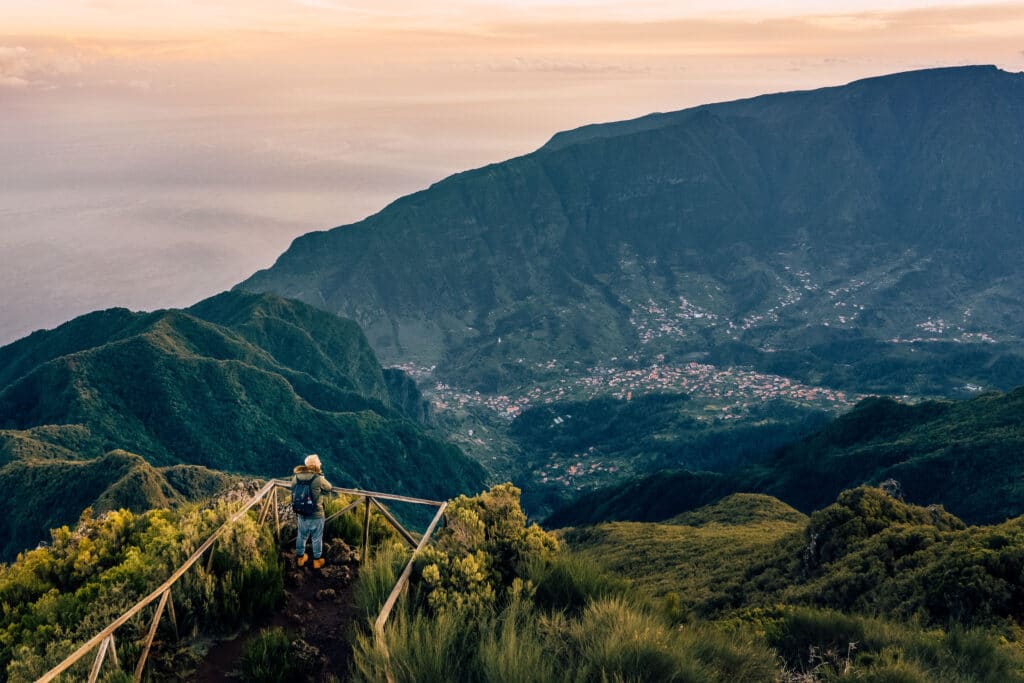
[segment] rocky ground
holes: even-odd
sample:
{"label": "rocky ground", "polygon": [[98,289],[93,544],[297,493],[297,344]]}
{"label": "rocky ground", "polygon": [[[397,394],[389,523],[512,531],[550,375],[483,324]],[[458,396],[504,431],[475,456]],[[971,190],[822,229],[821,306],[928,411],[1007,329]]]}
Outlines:
{"label": "rocky ground", "polygon": [[296,568],[294,547],[282,551],[282,560],[285,564],[285,601],[279,611],[232,639],[219,642],[210,648],[202,664],[190,680],[206,683],[240,680],[241,657],[247,643],[265,628],[282,627],[292,636],[291,656],[306,662],[304,669],[319,672],[311,681],[343,680],[349,668],[351,649],[348,637],[354,613],[352,603],[352,587],[358,568],[359,554],[339,538],[324,543],[325,566],[319,570],[312,570],[310,561],[304,568]]}

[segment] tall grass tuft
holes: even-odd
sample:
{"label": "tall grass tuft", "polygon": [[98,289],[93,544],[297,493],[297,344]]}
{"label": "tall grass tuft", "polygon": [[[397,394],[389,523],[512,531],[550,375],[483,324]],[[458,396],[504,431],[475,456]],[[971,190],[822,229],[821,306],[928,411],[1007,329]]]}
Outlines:
{"label": "tall grass tuft", "polygon": [[925,670],[913,662],[901,661],[890,664],[885,664],[870,669],[858,675],[855,680],[870,683],[930,683],[935,679]]}
{"label": "tall grass tuft", "polygon": [[387,623],[382,640],[377,640],[372,633],[358,633],[354,644],[352,677],[353,681],[377,682],[391,678],[397,683],[446,683],[456,680],[474,680],[470,674],[474,644],[468,641],[476,626],[454,611],[446,611],[432,617],[420,611],[410,616],[400,611]]}
{"label": "tall grass tuft", "polygon": [[529,577],[536,586],[535,600],[538,605],[549,610],[564,610],[572,614],[579,614],[589,602],[604,597],[625,595],[629,589],[628,581],[605,572],[591,562],[569,553],[561,553],[550,560],[534,562],[529,569]]}
{"label": "tall grass tuft", "polygon": [[676,633],[663,621],[652,615],[637,610],[620,596],[595,601],[586,608],[578,621],[570,627],[570,634],[575,643],[578,659],[578,669],[581,679],[586,680],[658,681],[685,683],[695,683],[713,680],[711,672],[689,651],[682,649]]}
{"label": "tall grass tuft", "polygon": [[360,566],[358,580],[355,585],[353,598],[356,614],[360,616],[363,623],[376,619],[382,606],[391,592],[409,556],[408,550],[396,545],[383,545],[372,552],[369,560]]}
{"label": "tall grass tuft", "polygon": [[[391,618],[380,640],[368,632],[357,633],[353,657],[353,678],[357,681],[378,681],[391,677],[398,683],[470,680],[485,683],[542,683],[569,682],[586,683],[660,681],[675,683],[766,683],[778,681],[782,671],[777,657],[768,647],[745,634],[727,634],[710,626],[686,630],[673,626],[665,616],[614,592],[623,590],[621,582],[610,581],[606,576],[570,561],[550,563],[543,568],[550,596],[564,596],[537,606],[527,593],[513,593],[504,608],[473,613],[450,608],[433,613],[417,610],[413,600]],[[585,604],[575,613],[551,606]]]}
{"label": "tall grass tuft", "polygon": [[769,642],[775,647],[789,668],[805,670],[821,665],[823,657],[838,661],[848,653],[851,647],[863,647],[868,639],[864,621],[832,610],[804,609],[786,610],[782,619],[772,624],[766,629]]}
{"label": "tall grass tuft", "polygon": [[132,675],[125,671],[121,670],[114,670],[106,673],[98,679],[103,683],[134,683],[134,679]]}
{"label": "tall grass tuft", "polygon": [[781,661],[775,652],[761,639],[748,630],[734,630],[728,633],[709,624],[689,625],[678,630],[679,640],[683,648],[693,653],[696,658],[714,671],[717,679],[731,683],[751,683],[776,680],[781,670]]}
{"label": "tall grass tuft", "polygon": [[562,683],[568,680],[563,661],[557,662],[546,643],[542,629],[538,627],[538,616],[530,605],[517,597],[502,611],[483,624],[478,653],[480,680],[489,683]]}
{"label": "tall grass tuft", "polygon": [[875,618],[852,616],[829,610],[799,607],[778,608],[776,616],[765,628],[768,644],[777,648],[785,660],[787,674],[795,681],[820,681],[859,680],[898,683],[924,681],[941,681],[951,683],[1024,683],[1024,655],[1018,645],[1001,644],[992,632],[954,627],[947,632],[938,629],[926,630],[917,624],[890,622]]}
{"label": "tall grass tuft", "polygon": [[243,679],[249,683],[283,683],[294,679],[300,672],[294,671],[289,655],[291,647],[291,640],[288,635],[282,628],[277,627],[263,630],[245,645],[241,660]]}

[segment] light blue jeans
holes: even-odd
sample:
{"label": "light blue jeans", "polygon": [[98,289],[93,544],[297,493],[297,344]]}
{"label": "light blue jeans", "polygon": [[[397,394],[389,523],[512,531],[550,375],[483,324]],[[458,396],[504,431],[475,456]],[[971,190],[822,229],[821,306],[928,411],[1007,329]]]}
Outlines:
{"label": "light blue jeans", "polygon": [[312,538],[312,544],[313,558],[318,560],[321,556],[325,521],[324,517],[307,517],[297,516],[297,520],[298,534],[296,542],[296,551],[297,557],[305,554],[306,539],[311,536]]}

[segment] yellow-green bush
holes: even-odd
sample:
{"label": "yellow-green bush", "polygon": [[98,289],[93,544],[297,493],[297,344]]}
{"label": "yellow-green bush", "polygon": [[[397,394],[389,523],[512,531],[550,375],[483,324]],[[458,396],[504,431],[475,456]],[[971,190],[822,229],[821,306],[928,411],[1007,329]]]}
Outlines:
{"label": "yellow-green bush", "polygon": [[475,497],[461,496],[450,503],[446,511],[447,525],[435,535],[435,543],[420,555],[416,566],[422,597],[434,612],[448,609],[480,611],[494,606],[516,579],[525,579],[534,563],[550,559],[558,549],[558,540],[535,524],[527,526],[526,517],[520,506],[520,490],[508,482],[495,486]]}
{"label": "yellow-green bush", "polygon": [[[0,571],[0,669],[10,681],[32,681],[72,652],[75,647],[97,633],[138,600],[164,581],[236,508],[224,502],[211,508],[190,507],[137,514],[121,509],[95,518],[86,510],[76,528],[63,527],[52,531],[52,545],[20,554],[16,562]],[[277,605],[283,594],[283,573],[269,529],[258,526],[252,516],[245,516],[215,545],[212,568],[208,571],[204,557],[172,589],[180,635],[228,630]],[[139,653],[138,644],[148,625],[141,614],[117,631],[118,650],[122,661],[133,661]],[[74,680],[89,663],[84,662],[69,675]],[[159,670],[161,653],[157,651],[152,662]]]}

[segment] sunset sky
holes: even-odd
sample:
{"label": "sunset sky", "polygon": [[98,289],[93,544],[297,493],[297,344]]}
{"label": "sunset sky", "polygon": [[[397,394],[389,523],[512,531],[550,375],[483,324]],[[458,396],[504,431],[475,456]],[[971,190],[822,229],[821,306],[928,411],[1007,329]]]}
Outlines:
{"label": "sunset sky", "polygon": [[141,308],[187,305],[236,283],[274,260],[296,235],[357,220],[395,199],[455,172],[532,151],[561,129],[768,92],[842,84],[862,77],[942,65],[993,64],[1010,71],[1024,71],[1024,2],[998,4],[975,2],[714,1],[460,0],[428,3],[409,0],[92,0],[0,1],[0,344],[93,309],[114,306]]}

